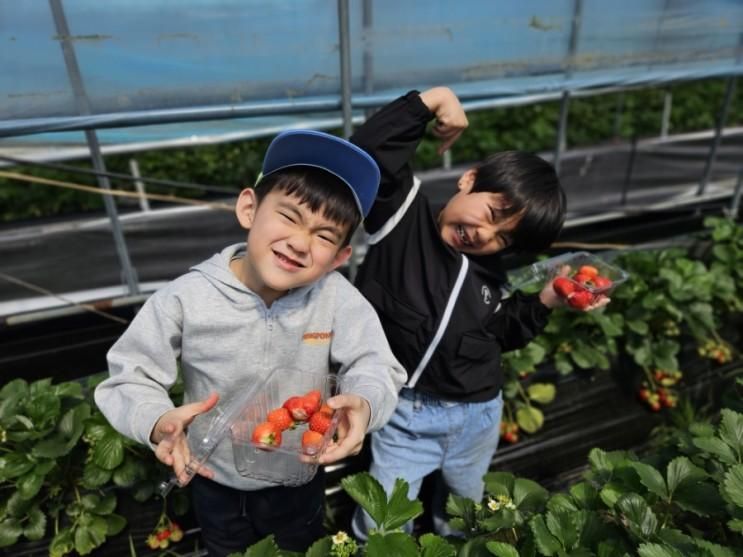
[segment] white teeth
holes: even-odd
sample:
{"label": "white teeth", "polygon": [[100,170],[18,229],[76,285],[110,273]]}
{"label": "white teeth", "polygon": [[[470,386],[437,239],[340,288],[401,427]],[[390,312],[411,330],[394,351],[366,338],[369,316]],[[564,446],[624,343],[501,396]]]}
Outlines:
{"label": "white teeth", "polygon": [[466,245],[470,243],[466,240],[464,229],[461,225],[457,227],[457,232],[461,242]]}

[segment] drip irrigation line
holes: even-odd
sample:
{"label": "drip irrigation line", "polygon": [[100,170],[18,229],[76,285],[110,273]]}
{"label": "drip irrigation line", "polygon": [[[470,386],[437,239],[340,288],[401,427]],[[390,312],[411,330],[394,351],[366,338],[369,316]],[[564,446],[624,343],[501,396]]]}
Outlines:
{"label": "drip irrigation line", "polygon": [[32,176],[19,173],[0,171],[0,178],[5,178],[38,184],[64,188],[96,194],[139,199],[144,197],[150,200],[197,206],[202,206],[220,210],[230,211],[234,211],[234,206],[226,203],[218,202],[208,202],[169,195],[148,193],[142,193],[114,189],[108,190],[91,186]]}
{"label": "drip irrigation line", "polygon": [[129,321],[104,311],[98,308],[93,304],[82,303],[76,302],[46,289],[42,287],[0,272],[0,278],[6,281],[23,287],[29,290],[55,298],[67,304],[95,314],[118,323],[126,325]]}
{"label": "drip irrigation line", "polygon": [[96,176],[101,176],[129,181],[133,182],[139,180],[148,184],[172,187],[186,189],[196,189],[220,193],[236,194],[239,193],[236,189],[225,186],[204,185],[200,184],[153,178],[137,177],[127,174],[108,171],[105,172],[57,163],[42,162],[27,160],[0,154],[0,160],[23,166],[38,167],[64,171],[81,174]]}

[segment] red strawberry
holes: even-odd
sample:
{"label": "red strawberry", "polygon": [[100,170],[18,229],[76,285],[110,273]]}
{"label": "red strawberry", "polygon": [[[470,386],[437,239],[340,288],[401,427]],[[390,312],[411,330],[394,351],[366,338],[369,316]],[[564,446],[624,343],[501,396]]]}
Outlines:
{"label": "red strawberry", "polygon": [[576,285],[569,279],[565,277],[558,277],[553,281],[552,286],[553,290],[560,296],[566,298],[575,291]]}
{"label": "red strawberry", "polygon": [[256,426],[252,435],[252,439],[253,443],[275,447],[281,446],[281,432],[272,422],[263,422]]}
{"label": "red strawberry", "polygon": [[290,411],[283,407],[277,408],[270,411],[267,416],[267,421],[273,424],[281,431],[291,428],[295,424]]}
{"label": "red strawberry", "polygon": [[606,289],[612,286],[612,281],[608,278],[600,275],[595,277],[594,277],[592,281],[595,287],[602,289]]}
{"label": "red strawberry", "polygon": [[589,265],[582,265],[578,270],[578,274],[584,274],[592,278],[598,276],[599,272],[595,266]]}
{"label": "red strawberry", "polygon": [[324,403],[323,403],[318,412],[332,416],[334,411],[328,404]]}
{"label": "red strawberry", "polygon": [[315,396],[314,393],[318,393],[319,395],[319,391],[311,391],[311,392],[302,397],[302,405],[308,418],[318,411],[321,406],[321,398],[320,396]]}
{"label": "red strawberry", "polygon": [[307,392],[304,396],[309,399],[318,400],[316,401],[321,401],[322,397],[322,394],[320,390],[312,390]]}
{"label": "red strawberry", "polygon": [[318,433],[323,434],[328,430],[331,424],[332,416],[321,412],[316,412],[310,417],[309,424],[309,429]]}
{"label": "red strawberry", "polygon": [[572,307],[581,310],[585,309],[590,306],[593,301],[593,296],[590,292],[586,291],[581,291],[575,292],[568,298],[568,304]]}
{"label": "red strawberry", "polygon": [[572,277],[574,281],[582,285],[589,285],[589,286],[593,284],[593,279],[594,277],[587,274],[581,273],[577,273]]}
{"label": "red strawberry", "polygon": [[307,430],[303,433],[302,440],[302,447],[305,453],[312,455],[317,454],[322,449],[323,441],[323,435],[317,431]]}
{"label": "red strawberry", "polygon": [[309,416],[305,408],[304,397],[294,396],[289,398],[284,402],[283,407],[289,411],[294,421],[303,422],[307,420]]}

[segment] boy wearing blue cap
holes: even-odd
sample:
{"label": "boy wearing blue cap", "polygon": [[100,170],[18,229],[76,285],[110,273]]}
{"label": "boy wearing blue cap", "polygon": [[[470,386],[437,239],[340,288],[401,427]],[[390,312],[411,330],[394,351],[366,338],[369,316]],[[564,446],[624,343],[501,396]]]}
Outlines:
{"label": "boy wearing blue cap", "polygon": [[[380,172],[371,157],[351,143],[321,132],[294,130],[278,135],[267,149],[261,177],[255,187],[242,190],[236,204],[237,220],[249,232],[246,242],[228,247],[153,294],[108,354],[110,376],[96,388],[95,401],[116,430],[154,449],[157,458],[183,479],[190,455],[187,437],[203,438],[209,421],[193,419],[219,406],[219,399],[242,390],[274,369],[326,370],[344,376],[342,393],[327,400],[329,407],[342,410],[336,438],[318,460],[323,465],[359,452],[366,432],[380,428],[392,414],[405,373],[392,354],[374,309],[342,275],[334,271],[351,256],[350,237],[375,200]],[[302,551],[322,535],[324,492],[322,472],[304,486],[290,487],[242,476],[236,471],[230,440],[222,441],[192,481],[193,506],[209,556],[238,552],[272,533],[283,550]],[[183,405],[175,408],[167,393],[176,381],[180,367],[185,388]]]}

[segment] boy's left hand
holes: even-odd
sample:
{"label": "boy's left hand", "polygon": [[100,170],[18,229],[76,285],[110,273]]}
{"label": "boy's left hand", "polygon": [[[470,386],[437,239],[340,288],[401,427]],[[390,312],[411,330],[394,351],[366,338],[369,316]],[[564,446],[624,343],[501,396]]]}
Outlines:
{"label": "boy's left hand", "polygon": [[341,412],[336,432],[337,440],[330,442],[319,459],[319,464],[326,464],[338,461],[348,456],[358,454],[362,448],[364,439],[370,419],[371,411],[369,404],[364,398],[353,394],[342,394],[327,399],[327,404],[337,412]]}

